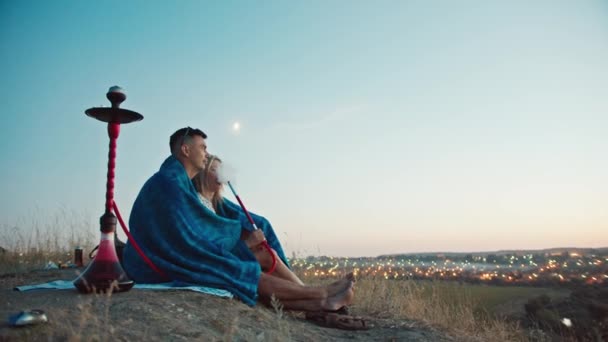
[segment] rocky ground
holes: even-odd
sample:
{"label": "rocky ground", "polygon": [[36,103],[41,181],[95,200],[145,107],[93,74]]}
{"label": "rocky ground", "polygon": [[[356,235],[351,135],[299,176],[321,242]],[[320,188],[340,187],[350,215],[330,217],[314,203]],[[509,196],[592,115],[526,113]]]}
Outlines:
{"label": "rocky ground", "polygon": [[[419,322],[381,318],[365,317],[374,327],[364,331],[350,331],[321,327],[305,320],[302,313],[288,313],[258,305],[253,308],[238,301],[187,291],[155,291],[134,289],[128,292],[110,295],[82,295],[75,290],[40,290],[21,292],[12,290],[15,286],[40,283],[61,279],[74,279],[77,273],[72,269],[65,269],[0,275],[0,316],[3,320],[0,326],[0,340],[117,340],[151,340],[174,341],[190,340],[303,341],[451,341],[451,337]],[[45,311],[49,321],[42,324],[15,328],[8,325],[8,316],[26,309],[40,309]]]}

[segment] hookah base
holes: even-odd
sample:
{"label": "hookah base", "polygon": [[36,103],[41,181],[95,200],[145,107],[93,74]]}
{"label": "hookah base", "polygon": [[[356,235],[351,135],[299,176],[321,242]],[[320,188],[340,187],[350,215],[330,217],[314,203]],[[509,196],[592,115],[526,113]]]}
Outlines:
{"label": "hookah base", "polygon": [[119,292],[124,292],[130,290],[134,285],[134,281],[130,280],[118,262],[112,262],[94,261],[74,282],[75,287],[82,293],[90,293],[94,292],[98,293]]}

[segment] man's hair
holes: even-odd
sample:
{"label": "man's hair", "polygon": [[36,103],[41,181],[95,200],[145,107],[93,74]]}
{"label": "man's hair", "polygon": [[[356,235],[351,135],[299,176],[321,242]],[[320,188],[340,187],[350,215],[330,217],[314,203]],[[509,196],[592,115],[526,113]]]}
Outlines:
{"label": "man's hair", "polygon": [[190,138],[196,135],[200,136],[204,139],[206,139],[207,135],[199,129],[188,127],[179,129],[170,136],[170,150],[172,154],[175,149],[180,148],[182,144],[188,142]]}

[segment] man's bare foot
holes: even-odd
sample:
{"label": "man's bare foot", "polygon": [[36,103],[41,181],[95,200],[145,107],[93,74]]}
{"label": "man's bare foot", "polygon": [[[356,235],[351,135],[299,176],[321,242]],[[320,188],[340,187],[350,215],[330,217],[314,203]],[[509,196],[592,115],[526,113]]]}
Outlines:
{"label": "man's bare foot", "polygon": [[348,286],[341,291],[333,295],[329,295],[322,303],[322,309],[329,311],[334,311],[339,309],[351,303],[354,296],[353,287],[353,282],[349,280],[348,282]]}

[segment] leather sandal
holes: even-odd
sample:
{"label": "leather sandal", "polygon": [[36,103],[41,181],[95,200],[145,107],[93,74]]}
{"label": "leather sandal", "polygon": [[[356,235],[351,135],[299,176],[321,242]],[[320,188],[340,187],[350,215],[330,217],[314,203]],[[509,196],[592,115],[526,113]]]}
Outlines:
{"label": "leather sandal", "polygon": [[340,329],[345,330],[367,330],[372,328],[364,318],[356,316],[345,315],[341,315],[336,313],[326,312],[306,312],[305,316],[307,320],[324,327]]}

